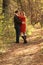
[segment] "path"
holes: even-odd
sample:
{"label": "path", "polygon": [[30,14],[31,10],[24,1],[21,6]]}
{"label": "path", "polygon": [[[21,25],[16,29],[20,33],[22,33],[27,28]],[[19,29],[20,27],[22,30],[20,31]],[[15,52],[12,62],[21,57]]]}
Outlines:
{"label": "path", "polygon": [[[34,41],[34,36],[32,36],[28,38],[29,42],[28,43],[24,45],[22,42],[18,44],[11,43],[13,44],[11,46],[6,53],[0,54],[0,65],[43,65],[43,51],[42,53],[43,45],[43,38],[41,37],[36,39],[36,37]],[[42,33],[41,35],[43,35]]]}

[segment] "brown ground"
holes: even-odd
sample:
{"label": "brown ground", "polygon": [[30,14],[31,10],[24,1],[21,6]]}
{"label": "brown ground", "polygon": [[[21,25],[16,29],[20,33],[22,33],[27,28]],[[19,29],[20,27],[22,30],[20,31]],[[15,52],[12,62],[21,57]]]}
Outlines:
{"label": "brown ground", "polygon": [[[13,42],[10,47],[9,46],[5,53],[0,53],[0,65],[43,65],[43,30],[37,30],[33,32],[33,34],[29,38],[27,38],[28,42],[27,44],[23,44],[22,41],[19,44],[15,44]],[[37,35],[40,35],[38,38]],[[36,31],[37,31],[37,32]],[[35,32],[36,32],[36,33]]]}

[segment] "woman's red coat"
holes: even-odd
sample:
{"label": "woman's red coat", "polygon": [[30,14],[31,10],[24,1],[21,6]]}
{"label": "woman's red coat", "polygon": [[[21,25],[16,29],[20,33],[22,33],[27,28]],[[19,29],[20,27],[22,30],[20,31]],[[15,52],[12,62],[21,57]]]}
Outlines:
{"label": "woman's red coat", "polygon": [[26,17],[24,16],[19,16],[19,18],[20,18],[22,22],[23,22],[25,23],[21,25],[20,30],[22,34],[22,32],[25,33],[26,31]]}

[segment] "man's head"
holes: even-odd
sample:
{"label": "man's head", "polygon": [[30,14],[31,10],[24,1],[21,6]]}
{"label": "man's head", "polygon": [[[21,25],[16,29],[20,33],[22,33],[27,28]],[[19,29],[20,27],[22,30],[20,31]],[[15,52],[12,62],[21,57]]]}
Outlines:
{"label": "man's head", "polygon": [[15,12],[16,15],[19,15],[20,13],[17,9]]}
{"label": "man's head", "polygon": [[18,11],[18,10],[16,10],[15,12],[17,15]]}

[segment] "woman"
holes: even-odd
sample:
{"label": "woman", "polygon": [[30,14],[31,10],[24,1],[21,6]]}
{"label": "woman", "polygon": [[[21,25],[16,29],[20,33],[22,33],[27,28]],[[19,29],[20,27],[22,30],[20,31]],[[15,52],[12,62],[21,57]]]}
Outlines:
{"label": "woman", "polygon": [[24,12],[20,12],[19,18],[20,18],[22,23],[20,29],[21,35],[24,40],[24,43],[27,43],[26,36],[26,17]]}

